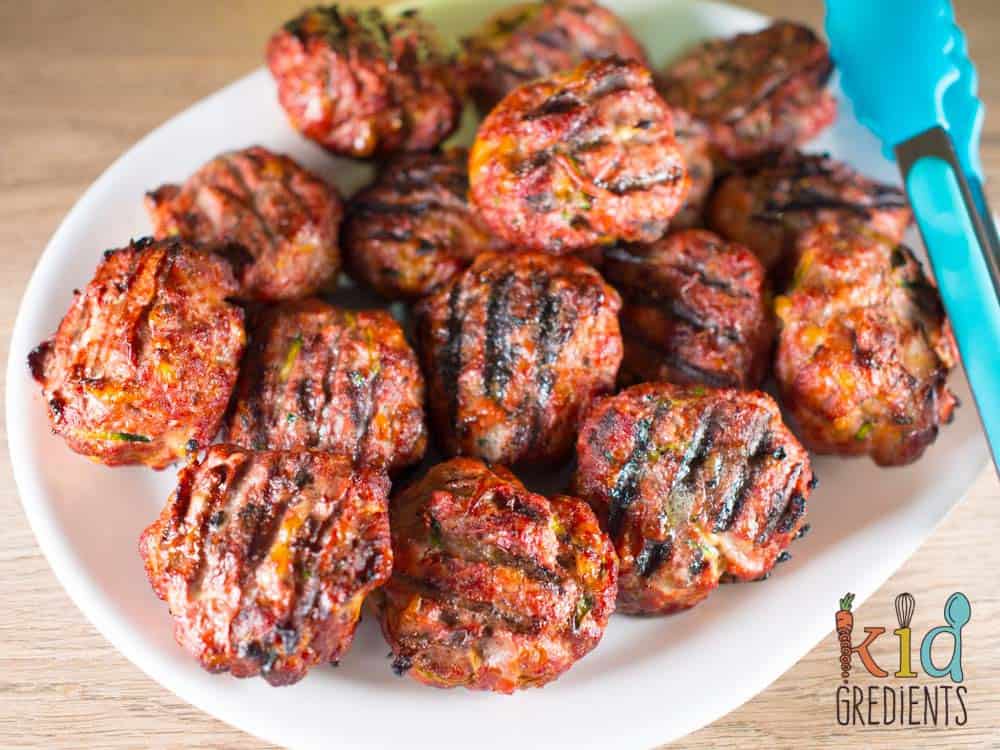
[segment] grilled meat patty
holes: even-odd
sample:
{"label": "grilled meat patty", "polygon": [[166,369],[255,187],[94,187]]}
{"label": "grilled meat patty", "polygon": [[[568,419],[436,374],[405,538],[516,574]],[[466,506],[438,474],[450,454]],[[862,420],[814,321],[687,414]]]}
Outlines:
{"label": "grilled meat patty", "polygon": [[435,31],[412,10],[390,18],[377,8],[356,8],[331,5],[311,8],[287,23],[271,37],[267,49],[267,63],[277,83],[279,101],[295,128],[330,151],[346,156],[367,157],[403,150],[410,151],[432,149],[457,128],[462,107],[458,94],[458,76]]}
{"label": "grilled meat patty", "polygon": [[714,589],[723,575],[732,580],[752,580],[766,575],[801,528],[813,479],[808,454],[784,425],[775,402],[764,393],[651,383],[638,385],[595,403],[581,424],[573,493],[589,502],[614,543],[620,562],[618,611],[635,614],[664,614],[696,605]]}
{"label": "grilled meat patty", "polygon": [[836,101],[824,87],[833,69],[827,47],[817,35],[806,27],[780,20],[760,32],[740,34],[730,38],[709,39],[697,45],[669,65],[662,76],[661,90],[669,105],[683,109],[707,125],[714,149],[723,159],[744,160],[802,143],[815,136],[832,123],[836,116]]}
{"label": "grilled meat patty", "polygon": [[670,229],[675,230],[702,226],[704,222],[704,210],[712,188],[715,175],[711,146],[706,127],[683,110],[673,108],[676,141],[689,178],[689,190],[680,210],[670,221]]}
{"label": "grilled meat patty", "polygon": [[766,268],[787,279],[796,262],[795,248],[803,232],[823,221],[833,221],[856,227],[863,226],[887,237],[893,244],[900,241],[912,218],[904,194],[899,188],[875,182],[860,175],[848,166],[825,155],[788,152],[776,158],[767,160],[757,168],[731,175],[722,181],[711,198],[707,213],[709,227],[728,239],[744,244],[756,253]]}
{"label": "grilled meat patty", "polygon": [[226,300],[238,290],[232,271],[222,258],[196,249],[178,239],[158,241],[146,237],[122,249],[106,251],[85,291],[78,292],[53,337],[36,347],[27,358],[32,375],[41,384],[52,429],[63,438],[71,449],[106,465],[145,464],[159,470],[187,452],[190,444],[205,444],[216,434],[235,382],[245,343],[243,311]]}
{"label": "grilled meat patty", "polygon": [[419,346],[429,389],[429,407],[439,446],[447,455],[473,455],[496,463],[547,462],[561,460],[571,451],[580,413],[594,396],[612,389],[623,352],[618,322],[619,296],[594,269],[578,259],[531,253],[486,253],[439,291],[423,300],[417,307]]}
{"label": "grilled meat patty", "polygon": [[343,453],[359,464],[376,464],[393,472],[422,459],[427,444],[424,420],[424,384],[417,359],[407,342],[399,325],[387,311],[349,311],[332,306],[315,298],[277,306],[262,313],[252,327],[251,342],[227,425],[227,441],[253,449],[310,449]]}
{"label": "grilled meat patty", "polygon": [[255,300],[280,300],[307,296],[335,277],[340,265],[338,234],[343,212],[341,200],[336,190],[286,156],[274,154],[260,145],[218,156],[204,165],[182,185],[166,184],[146,195],[146,206],[158,238],[177,236],[190,241],[208,244],[236,244],[250,256],[250,264],[242,270],[241,297]]}
{"label": "grilled meat patty", "polygon": [[546,0],[512,5],[493,16],[469,38],[463,40],[464,52],[461,65],[467,86],[482,113],[486,113],[514,88],[532,80],[570,69],[587,59],[598,59],[614,55],[649,66],[644,49],[632,35],[624,22],[613,13],[592,0]]}
{"label": "grilled meat patty", "polygon": [[899,465],[915,461],[936,437],[940,424],[950,422],[957,401],[946,386],[947,375],[957,362],[957,350],[938,293],[908,249],[872,232],[851,232],[832,222],[811,230],[802,238],[799,262],[792,287],[774,302],[780,329],[775,371],[783,403],[794,417],[804,442],[816,452],[847,455],[868,454],[880,465]]}
{"label": "grilled meat patty", "polygon": [[469,158],[471,198],[487,224],[502,238],[521,247],[558,253],[575,251],[616,240],[652,242],[660,237],[687,197],[688,183],[683,158],[674,136],[672,113],[652,87],[650,73],[637,62],[609,58],[581,63],[577,68],[527,83],[510,92],[482,122]]}
{"label": "grilled meat patty", "polygon": [[392,649],[394,669],[428,685],[510,692],[551,682],[597,645],[614,608],[618,564],[612,547],[586,503],[568,496],[545,497],[529,492],[509,470],[467,458],[457,458],[436,466],[392,501],[391,517],[394,564],[392,577],[378,595],[382,629]]}
{"label": "grilled meat patty", "polygon": [[418,299],[445,283],[467,266],[483,251],[503,246],[470,209],[467,201],[468,183],[467,170],[468,152],[460,147],[443,152],[400,155],[381,168],[374,182],[351,200],[343,235],[349,270],[355,278],[369,285],[387,299]]}
{"label": "grilled meat patty", "polygon": [[263,312],[254,323],[227,430],[229,442],[255,449],[290,450],[299,448],[343,453],[359,464],[376,464],[393,472],[422,459],[428,436],[424,423],[424,382],[417,359],[396,320],[385,310],[345,311],[314,298],[277,306]]}
{"label": "grilled meat patty", "polygon": [[624,356],[619,379],[626,383],[666,380],[670,382],[746,388],[757,387],[765,376],[772,349],[774,330],[764,271],[756,257],[741,245],[730,243],[705,230],[690,229],[674,233],[651,245],[613,248],[605,254],[604,275],[621,292],[624,302],[620,317],[624,346]]}
{"label": "grilled meat patty", "polygon": [[364,597],[388,579],[392,563],[387,502],[389,480],[380,469],[353,467],[348,458],[329,453],[302,451],[248,451],[230,445],[214,445],[200,463],[189,464],[179,472],[177,486],[158,519],[144,531],[138,544],[153,591],[169,605],[177,642],[195,656],[206,670],[242,677],[262,676],[274,686],[296,683],[316,664],[337,661],[350,646]]}

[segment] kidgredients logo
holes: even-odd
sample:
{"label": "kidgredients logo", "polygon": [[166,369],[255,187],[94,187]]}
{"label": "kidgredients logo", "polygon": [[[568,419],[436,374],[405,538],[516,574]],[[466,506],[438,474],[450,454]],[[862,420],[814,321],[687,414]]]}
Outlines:
{"label": "kidgredients logo", "polygon": [[[962,631],[971,619],[971,605],[964,593],[956,592],[947,599],[943,609],[944,624],[930,628],[922,637],[913,633],[911,625],[916,608],[916,600],[910,593],[902,593],[896,597],[894,610],[899,627],[892,630],[898,644],[898,660],[894,666],[898,667],[891,675],[872,655],[872,645],[887,631],[885,626],[863,626],[864,637],[855,642],[857,628],[852,610],[854,594],[848,593],[840,599],[835,617],[841,683],[836,690],[836,715],[838,724],[845,726],[962,726],[968,722],[968,688],[963,684],[962,649]],[[867,674],[887,683],[861,686],[851,682],[856,658]],[[942,646],[952,650],[946,663],[940,660]],[[938,662],[934,660],[934,645],[941,637],[946,640],[937,648]],[[913,663],[914,649],[919,640],[918,661]]]}

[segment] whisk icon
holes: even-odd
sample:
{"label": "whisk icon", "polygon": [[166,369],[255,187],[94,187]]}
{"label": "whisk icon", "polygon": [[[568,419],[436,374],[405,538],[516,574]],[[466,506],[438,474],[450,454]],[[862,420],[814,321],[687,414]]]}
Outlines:
{"label": "whisk icon", "polygon": [[916,673],[911,668],[911,633],[910,626],[915,609],[915,599],[910,593],[904,592],[895,597],[895,611],[900,627],[893,632],[899,638],[900,654],[899,671],[895,672],[895,677],[906,678],[916,677]]}
{"label": "whisk icon", "polygon": [[900,629],[909,628],[915,609],[915,598],[907,591],[896,596],[895,601],[895,610]]}

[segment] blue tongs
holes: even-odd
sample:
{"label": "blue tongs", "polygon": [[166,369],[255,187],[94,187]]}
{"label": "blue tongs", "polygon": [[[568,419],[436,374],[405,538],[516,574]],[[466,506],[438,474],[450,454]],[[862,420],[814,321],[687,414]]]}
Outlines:
{"label": "blue tongs", "polygon": [[965,38],[955,21],[949,0],[827,0],[826,30],[845,94],[852,100],[858,119],[881,139],[886,157],[897,160],[909,198],[930,257],[998,472],[1000,468],[1000,240],[983,190],[979,146],[984,107],[977,97],[976,71],[968,57]]}

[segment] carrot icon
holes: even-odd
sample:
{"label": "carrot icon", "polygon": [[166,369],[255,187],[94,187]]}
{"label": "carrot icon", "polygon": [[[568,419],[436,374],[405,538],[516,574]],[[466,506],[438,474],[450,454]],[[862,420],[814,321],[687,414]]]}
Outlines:
{"label": "carrot icon", "polygon": [[840,647],[840,661],[844,683],[846,684],[849,676],[851,665],[851,635],[853,630],[854,618],[851,609],[855,595],[847,592],[839,601],[840,608],[836,615],[835,621]]}

